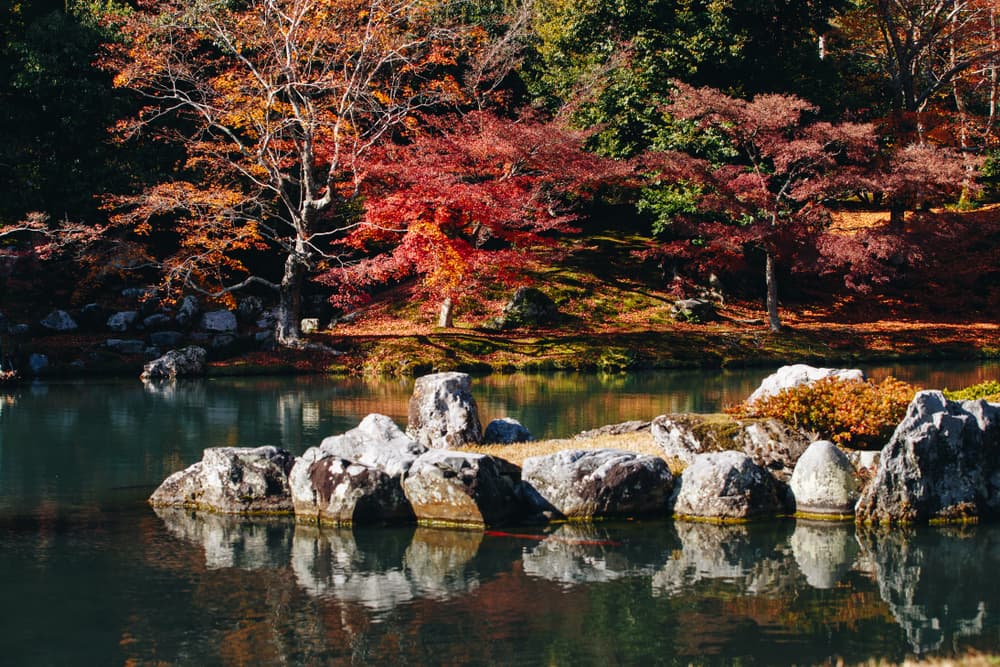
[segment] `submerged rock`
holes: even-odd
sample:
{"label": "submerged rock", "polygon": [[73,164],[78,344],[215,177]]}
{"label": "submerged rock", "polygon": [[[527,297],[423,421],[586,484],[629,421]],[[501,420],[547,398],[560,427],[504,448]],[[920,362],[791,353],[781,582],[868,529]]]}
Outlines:
{"label": "submerged rock", "polygon": [[429,448],[457,448],[466,444],[482,442],[482,434],[477,405],[471,393],[471,379],[467,373],[447,372],[428,375],[417,378],[409,404],[407,433],[421,444]]}
{"label": "submerged rock", "polygon": [[981,401],[948,401],[940,391],[922,391],[917,394],[909,406],[906,415],[883,450],[875,477],[866,489],[857,506],[857,520],[870,523],[898,523],[940,521],[967,521],[1000,514],[1000,406]]}
{"label": "submerged rock", "polygon": [[287,451],[270,446],[253,448],[243,447],[205,448],[202,461],[169,476],[148,500],[153,507],[178,507],[234,514],[272,514],[293,512],[293,507],[288,478],[295,458]]}
{"label": "submerged rock", "polygon": [[592,451],[578,450],[563,451],[548,455],[525,459],[522,475],[525,492],[538,512],[554,512],[563,517],[588,519],[612,516],[631,516],[666,512],[674,480],[666,463],[660,458],[631,452],[605,449]]}

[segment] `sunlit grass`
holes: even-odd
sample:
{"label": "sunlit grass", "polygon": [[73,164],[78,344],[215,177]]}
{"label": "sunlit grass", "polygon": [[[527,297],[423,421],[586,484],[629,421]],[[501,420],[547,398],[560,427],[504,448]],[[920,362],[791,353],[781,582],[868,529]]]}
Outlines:
{"label": "sunlit grass", "polygon": [[678,474],[681,468],[679,464],[666,458],[663,449],[654,441],[650,431],[646,431],[617,435],[606,435],[584,438],[551,439],[520,443],[483,445],[470,445],[463,448],[468,451],[482,453],[501,458],[522,467],[525,458],[547,455],[566,450],[583,450],[616,449],[659,457],[665,459],[674,474]]}

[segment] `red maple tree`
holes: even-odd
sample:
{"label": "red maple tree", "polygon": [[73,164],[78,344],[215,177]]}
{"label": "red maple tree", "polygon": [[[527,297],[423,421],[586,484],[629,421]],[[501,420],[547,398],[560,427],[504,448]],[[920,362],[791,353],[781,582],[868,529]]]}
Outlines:
{"label": "red maple tree", "polygon": [[337,288],[332,300],[341,307],[366,301],[374,287],[417,276],[421,296],[441,304],[439,326],[452,326],[452,309],[457,300],[476,291],[484,280],[494,279],[506,284],[524,282],[523,271],[537,249],[552,247],[556,235],[573,231],[579,204],[590,197],[600,185],[629,178],[630,168],[625,162],[606,159],[583,150],[585,135],[526,111],[515,119],[481,111],[425,119],[424,127],[407,142],[382,147],[370,162],[362,187],[365,203],[362,222],[341,244],[355,252],[355,259],[327,272],[320,281]]}
{"label": "red maple tree", "polygon": [[659,181],[690,183],[699,194],[692,210],[677,212],[671,223],[687,240],[671,244],[674,251],[744,256],[753,249],[764,254],[768,322],[773,332],[780,329],[776,263],[790,260],[814,247],[816,237],[829,223],[828,199],[867,184],[868,169],[877,144],[871,124],[821,122],[810,117],[815,110],[808,102],[794,96],[773,94],[759,95],[750,101],[734,98],[710,88],[695,88],[677,81],[675,93],[666,110],[675,120],[690,123],[698,130],[711,133],[725,148],[726,159],[711,161],[680,152],[661,154]]}

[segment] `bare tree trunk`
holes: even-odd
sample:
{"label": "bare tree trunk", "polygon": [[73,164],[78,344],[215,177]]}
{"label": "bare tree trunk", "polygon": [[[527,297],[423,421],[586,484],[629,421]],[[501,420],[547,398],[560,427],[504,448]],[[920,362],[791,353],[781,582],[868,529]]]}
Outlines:
{"label": "bare tree trunk", "polygon": [[781,326],[778,309],[778,297],[775,264],[772,253],[766,250],[765,281],[766,279],[766,305],[769,327],[772,332],[780,332]]}
{"label": "bare tree trunk", "polygon": [[305,266],[293,253],[286,258],[284,271],[279,290],[279,299],[276,329],[276,338],[279,345],[287,347],[295,347],[301,343],[300,319],[301,305],[301,293],[305,270]]}
{"label": "bare tree trunk", "polygon": [[902,231],[905,226],[905,207],[902,205],[895,202],[890,202],[890,226],[895,230]]}
{"label": "bare tree trunk", "polygon": [[438,327],[445,328],[453,328],[453,303],[451,297],[446,297],[442,303],[441,306],[438,322]]}

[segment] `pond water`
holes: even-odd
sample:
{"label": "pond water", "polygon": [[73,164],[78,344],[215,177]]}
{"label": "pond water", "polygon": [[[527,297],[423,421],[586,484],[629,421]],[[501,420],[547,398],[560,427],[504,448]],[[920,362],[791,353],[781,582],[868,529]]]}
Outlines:
{"label": "pond water", "polygon": [[[298,454],[325,436],[351,428],[369,412],[383,412],[403,424],[412,381],[373,382],[306,377],[199,381],[151,391],[136,381],[36,384],[0,394],[0,663],[13,665],[136,664],[194,665],[293,664],[688,664],[811,664],[841,658],[849,662],[1000,649],[1000,527],[876,531],[785,520],[739,527],[652,521],[466,532],[421,528],[317,529],[286,520],[250,521],[150,510],[144,500],[165,476],[199,459],[208,446],[276,444]],[[507,415],[518,418],[539,437],[562,437],[600,425],[676,411],[713,411],[744,398],[772,368],[722,372],[679,372],[615,376],[490,376],[472,384],[484,419]],[[928,387],[957,387],[1000,377],[998,364],[866,368],[875,377],[891,374]]]}

